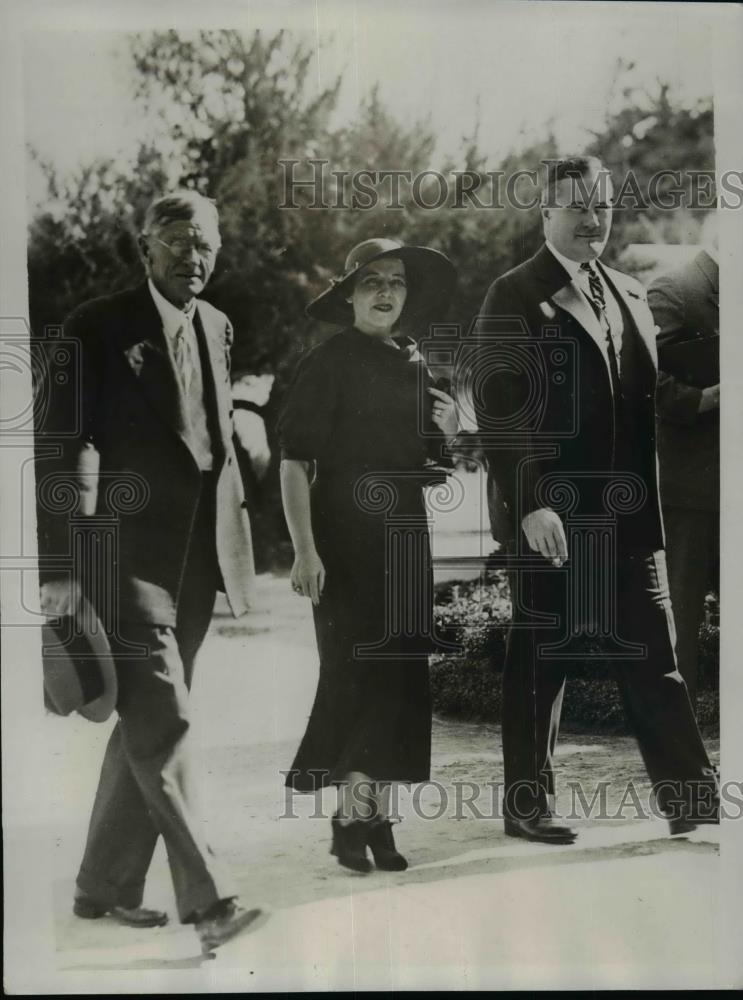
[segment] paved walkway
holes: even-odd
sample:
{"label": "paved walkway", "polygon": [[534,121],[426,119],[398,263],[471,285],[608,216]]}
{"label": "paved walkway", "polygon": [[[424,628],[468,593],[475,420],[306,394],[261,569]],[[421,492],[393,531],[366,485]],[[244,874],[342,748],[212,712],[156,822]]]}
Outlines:
{"label": "paved walkway", "polygon": [[[434,720],[432,782],[401,795],[397,841],[412,864],[406,873],[358,876],[341,869],[328,853],[332,796],[287,796],[280,772],[289,767],[314,696],[318,665],[309,603],[292,595],[286,578],[261,577],[256,609],[237,623],[220,604],[197,668],[192,698],[193,724],[203,766],[204,804],[210,842],[226,857],[245,902],[266,904],[272,915],[263,927],[224,947],[213,961],[202,961],[193,931],[176,923],[147,932],[121,928],[106,918],[91,923],[71,916],[70,905],[102,754],[111,726],[47,716],[43,731],[52,778],[48,815],[54,817],[54,831],[29,826],[7,832],[9,857],[14,846],[48,867],[53,885],[53,936],[60,992],[150,992],[362,989],[652,986],[732,985],[730,964],[740,949],[727,921],[717,829],[698,830],[688,838],[671,840],[662,821],[637,815],[649,795],[644,769],[633,739],[562,735],[557,760],[558,810],[567,815],[580,804],[574,785],[580,781],[587,802],[597,793],[602,810],[572,821],[582,830],[577,844],[569,847],[535,846],[504,837],[498,814],[502,762],[499,727],[438,719]],[[491,546],[479,523],[481,482],[474,475],[451,512],[437,515],[433,551],[440,556],[486,554]],[[159,844],[148,881],[146,903],[175,911],[165,852]],[[737,823],[722,826],[723,842],[737,832]]]}
{"label": "paved walkway", "polygon": [[[640,758],[632,739],[563,735],[558,755],[559,811],[567,815],[580,801],[572,787],[580,780],[588,802],[599,788],[605,790],[603,814],[579,818],[580,840],[570,848],[532,845],[505,838],[497,813],[501,765],[499,727],[440,720],[434,722],[433,782],[402,795],[397,841],[412,862],[408,873],[359,876],[346,872],[328,855],[331,797],[286,796],[279,771],[288,768],[313,697],[317,670],[309,605],[290,593],[287,579],[262,577],[258,608],[243,622],[234,622],[219,608],[199,664],[193,694],[194,722],[205,773],[205,804],[211,841],[226,857],[245,901],[266,904],[273,913],[266,925],[223,948],[214,961],[201,962],[193,931],[175,924],[153,931],[124,930],[106,919],[87,923],[71,916],[70,901],[88,813],[109,726],[92,726],[80,720],[47,718],[45,733],[56,772],[50,813],[58,819],[53,843],[54,923],[60,982],[87,982],[93,991],[130,988],[135,972],[138,991],[345,989],[428,987],[661,986],[729,985],[729,952],[721,955],[721,872],[717,829],[698,830],[688,838],[671,840],[663,821],[638,816],[636,806],[647,802],[648,787]],[[166,861],[159,847],[148,884],[147,902],[175,912]]]}

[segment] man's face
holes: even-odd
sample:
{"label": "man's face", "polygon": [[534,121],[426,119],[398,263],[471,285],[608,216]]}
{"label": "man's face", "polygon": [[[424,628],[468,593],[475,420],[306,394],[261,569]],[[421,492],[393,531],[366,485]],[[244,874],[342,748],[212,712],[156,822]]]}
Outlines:
{"label": "man's face", "polygon": [[220,241],[218,232],[211,218],[203,218],[197,215],[188,221],[180,220],[167,223],[141,238],[141,247],[148,275],[160,293],[178,308],[182,308],[202,292],[212,274]]}
{"label": "man's face", "polygon": [[598,258],[604,249],[611,230],[613,186],[608,172],[604,169],[594,170],[580,178],[566,177],[556,183],[551,204],[542,208],[542,212],[545,236],[558,251],[566,257],[577,262],[585,262]]}

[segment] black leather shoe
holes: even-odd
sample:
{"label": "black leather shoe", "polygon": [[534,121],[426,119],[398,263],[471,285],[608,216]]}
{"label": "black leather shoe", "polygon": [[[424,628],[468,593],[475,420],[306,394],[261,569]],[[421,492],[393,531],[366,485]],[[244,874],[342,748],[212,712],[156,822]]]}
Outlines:
{"label": "black leather shoe", "polygon": [[200,941],[203,955],[210,956],[217,948],[249,929],[253,931],[264,924],[268,916],[267,912],[258,907],[247,909],[234,900],[225,900],[221,906],[213,907],[208,915],[204,915],[195,922],[195,929]]}
{"label": "black leather shoe", "polygon": [[577,831],[570,827],[559,823],[549,816],[544,816],[534,819],[518,819],[510,817],[504,818],[504,827],[506,835],[532,841],[551,844],[572,844],[578,837]]}
{"label": "black leather shoe", "polygon": [[670,836],[682,835],[690,833],[701,825],[719,825],[719,815],[714,814],[701,816],[695,816],[692,818],[685,816],[679,816],[668,819]]}
{"label": "black leather shoe", "polygon": [[73,907],[73,913],[77,916],[84,919],[98,919],[108,915],[122,925],[131,927],[144,928],[163,926],[168,923],[168,915],[163,911],[155,910],[142,907],[128,908],[116,906],[108,907],[84,896],[74,898]]}
{"label": "black leather shoe", "polygon": [[669,820],[669,831],[671,836],[677,836],[690,833],[697,828],[697,823],[691,821],[682,817],[678,817]]}
{"label": "black leather shoe", "polygon": [[368,824],[367,835],[367,842],[373,856],[377,868],[386,871],[402,871],[408,869],[408,861],[397,851],[394,840],[391,821],[383,819],[375,819]]}
{"label": "black leather shoe", "polygon": [[330,850],[330,854],[336,857],[341,865],[354,871],[365,874],[371,871],[373,867],[366,854],[368,827],[369,823],[357,820],[343,826],[336,815],[331,821],[332,831],[332,842]]}

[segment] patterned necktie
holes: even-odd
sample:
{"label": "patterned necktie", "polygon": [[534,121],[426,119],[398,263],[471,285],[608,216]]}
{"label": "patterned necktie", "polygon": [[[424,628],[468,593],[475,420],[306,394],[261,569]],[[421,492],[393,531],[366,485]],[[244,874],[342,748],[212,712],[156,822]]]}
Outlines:
{"label": "patterned necktie", "polygon": [[612,370],[612,376],[618,379],[619,373],[619,357],[621,350],[621,342],[617,343],[612,332],[606,309],[606,302],[603,285],[598,275],[589,262],[585,262],[580,264],[580,269],[588,275],[591,302],[598,319],[601,323],[605,333],[610,366]]}
{"label": "patterned necktie", "polygon": [[178,372],[181,378],[185,393],[188,394],[190,388],[193,372],[193,363],[191,351],[192,344],[191,333],[187,322],[177,330],[174,340],[174,356]]}
{"label": "patterned necktie", "polygon": [[591,296],[599,318],[603,313],[605,316],[606,304],[603,286],[597,274],[588,261],[580,264],[580,269],[588,274],[589,285]]}

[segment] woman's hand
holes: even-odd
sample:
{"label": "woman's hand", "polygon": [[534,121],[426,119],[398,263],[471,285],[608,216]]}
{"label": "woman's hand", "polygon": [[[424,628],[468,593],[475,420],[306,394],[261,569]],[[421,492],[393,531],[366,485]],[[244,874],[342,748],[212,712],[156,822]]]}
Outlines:
{"label": "woman's hand", "polygon": [[325,570],[322,562],[315,549],[304,553],[297,554],[291,572],[291,582],[293,590],[300,595],[310,597],[314,605],[318,604],[324,587],[325,579]]}
{"label": "woman's hand", "polygon": [[458,434],[458,421],[455,402],[451,396],[439,389],[429,388],[428,392],[435,397],[433,405],[432,418],[434,422],[448,439],[453,439]]}
{"label": "woman's hand", "polygon": [[282,459],[280,471],[283,504],[287,523],[295,552],[295,559],[291,574],[291,583],[295,593],[312,598],[313,604],[317,605],[325,583],[325,570],[316,550],[312,529],[310,505],[309,471],[310,463],[300,460]]}

